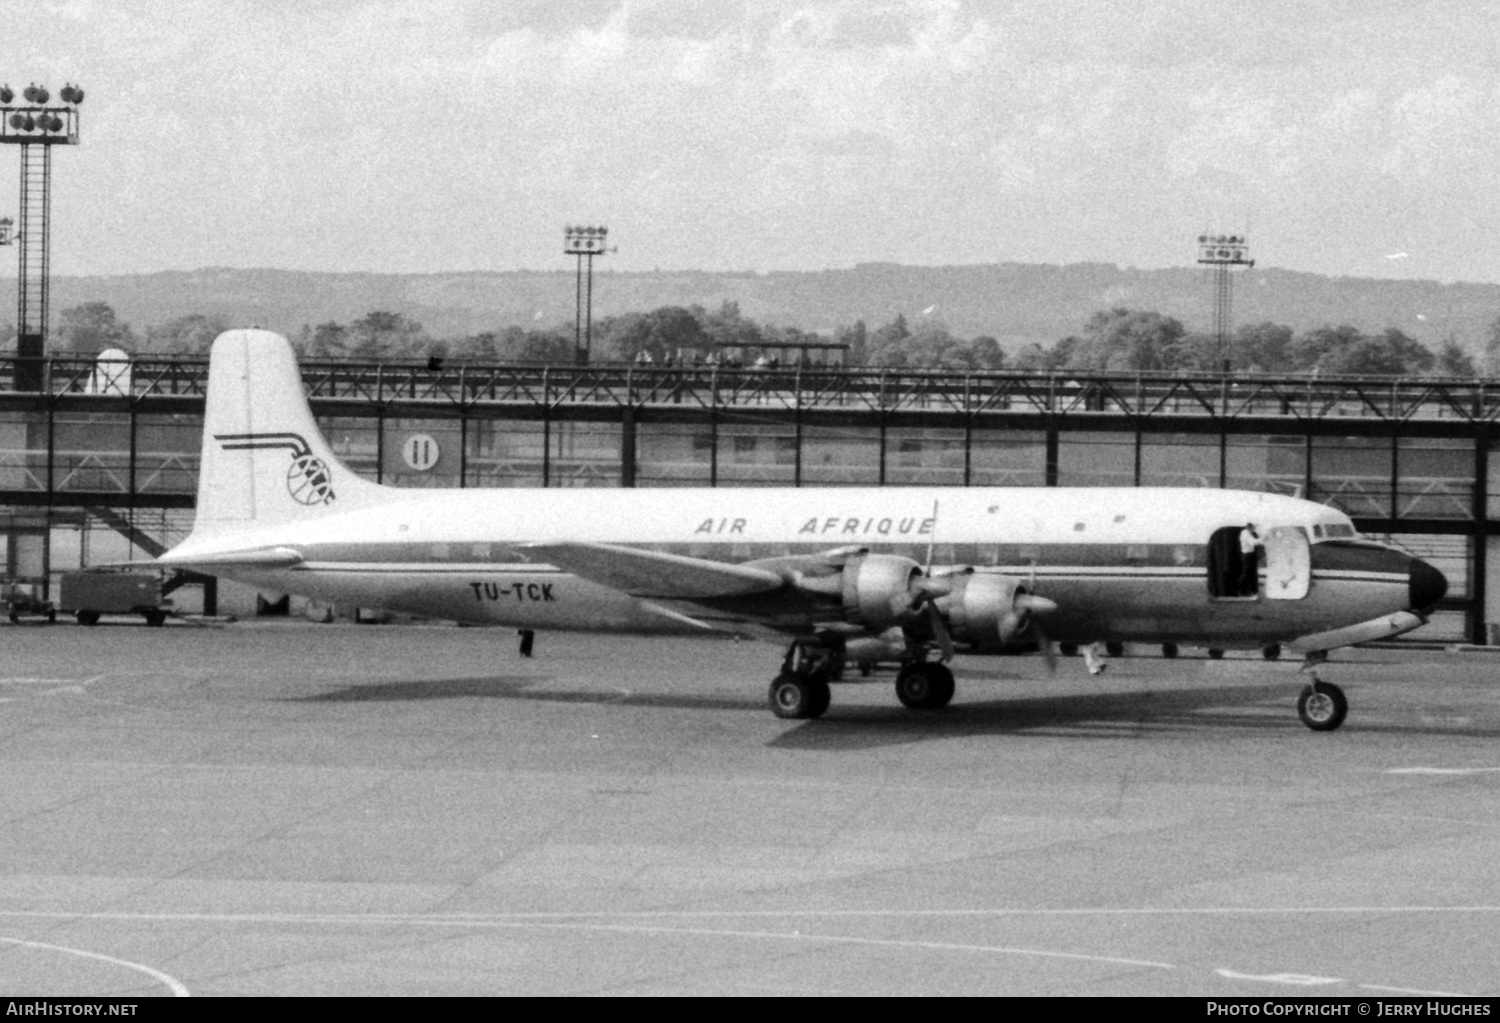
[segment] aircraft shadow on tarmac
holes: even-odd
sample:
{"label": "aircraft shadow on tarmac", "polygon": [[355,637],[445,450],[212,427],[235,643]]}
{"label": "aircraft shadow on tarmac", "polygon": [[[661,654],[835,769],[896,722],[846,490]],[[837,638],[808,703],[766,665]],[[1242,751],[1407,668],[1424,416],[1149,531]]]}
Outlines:
{"label": "aircraft shadow on tarmac", "polygon": [[[901,707],[892,696],[888,704],[840,702],[841,686],[835,686],[833,707],[821,719],[786,723],[787,729],[767,744],[775,747],[837,751],[969,736],[1014,734],[1032,731],[1064,732],[1071,738],[1094,740],[1130,739],[1150,734],[1210,733],[1229,729],[1302,733],[1294,708],[1296,688],[1283,683],[1221,685],[1187,689],[1138,689],[1006,698],[1003,676],[982,675],[988,688],[983,701],[969,702],[963,699],[938,712],[914,712]],[[499,675],[425,680],[406,680],[349,685],[318,694],[289,698],[288,702],[319,703],[386,702],[476,698],[564,704],[593,704],[661,709],[728,711],[770,715],[758,690],[736,695],[549,688],[550,676]],[[1429,725],[1417,718],[1395,721],[1389,719],[1352,721],[1345,730],[1372,733],[1500,738],[1500,727],[1491,719]]]}
{"label": "aircraft shadow on tarmac", "polygon": [[[1130,690],[1005,698],[1002,694],[982,702],[957,702],[940,712],[913,713],[898,706],[847,706],[841,710],[837,698],[825,718],[805,722],[774,739],[769,745],[826,751],[862,749],[932,739],[1039,732],[1086,740],[1135,739],[1146,735],[1283,732],[1317,741],[1299,722],[1295,709],[1296,689],[1281,682],[1176,690]],[[1416,713],[1402,719],[1352,719],[1337,735],[1364,734],[1500,739],[1500,726],[1491,715],[1480,721],[1465,718],[1430,724]]]}
{"label": "aircraft shadow on tarmac", "polygon": [[602,704],[670,708],[766,711],[765,699],[748,695],[740,698],[690,694],[645,693],[596,689],[564,690],[540,687],[551,680],[551,676],[484,676],[433,680],[407,680],[346,686],[320,694],[291,698],[288,702],[360,702],[402,701],[467,698],[510,699],[571,704]]}
{"label": "aircraft shadow on tarmac", "polygon": [[[1137,738],[1143,733],[1228,728],[1300,728],[1285,684],[1248,687],[1240,685],[1176,691],[1131,690],[1006,699],[1003,695],[980,702],[955,703],[940,712],[912,712],[894,704],[889,707],[865,705],[840,709],[836,698],[827,716],[781,735],[770,745],[821,750],[855,749],[933,739],[1006,734],[1038,730],[1065,730],[1070,737],[1103,740]],[[1229,709],[1234,704],[1260,704],[1284,699],[1289,714],[1273,716],[1251,715]],[[1222,708],[1218,713],[1206,712],[1207,708]]]}

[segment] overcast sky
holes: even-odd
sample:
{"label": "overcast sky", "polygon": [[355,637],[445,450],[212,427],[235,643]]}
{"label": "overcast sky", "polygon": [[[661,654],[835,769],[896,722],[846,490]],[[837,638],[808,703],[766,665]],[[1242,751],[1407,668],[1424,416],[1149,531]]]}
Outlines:
{"label": "overcast sky", "polygon": [[[1362,0],[1355,2],[853,0],[173,0],[5,0],[0,81],[83,86],[82,145],[54,152],[53,273],[112,274],[219,266],[390,272],[568,268],[560,241],[564,223],[607,223],[617,249],[600,268],[823,269],[874,261],[926,264],[1101,261],[1146,268],[1191,264],[1203,229],[1245,231],[1260,265],[1341,275],[1500,282],[1500,11],[1495,3]],[[19,149],[0,149],[0,211],[16,209]],[[14,250],[0,253],[0,273],[14,274]]]}

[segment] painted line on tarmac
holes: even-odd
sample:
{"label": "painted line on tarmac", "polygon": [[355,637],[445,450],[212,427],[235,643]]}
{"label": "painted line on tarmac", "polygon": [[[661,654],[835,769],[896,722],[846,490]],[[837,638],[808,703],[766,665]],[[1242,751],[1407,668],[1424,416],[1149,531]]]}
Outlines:
{"label": "painted line on tarmac", "polygon": [[0,942],[37,949],[53,951],[105,962],[147,974],[167,986],[173,993],[174,997],[189,997],[190,993],[184,984],[167,974],[146,965],[93,952],[57,945],[13,938],[0,937]]}
{"label": "painted line on tarmac", "polygon": [[[114,913],[60,914],[20,911],[0,911],[0,916],[63,917],[75,920],[123,920],[159,922],[288,924],[299,925],[369,925],[506,930],[542,929],[560,931],[796,941],[1047,958],[1172,970],[1177,968],[1174,964],[1127,958],[1055,951],[960,943],[864,937],[796,931],[763,931],[621,923],[585,922],[561,918],[589,914],[517,914],[511,917],[395,915],[290,914],[190,914]],[[171,979],[146,967],[138,967],[167,980]]]}
{"label": "painted line on tarmac", "polygon": [[1393,906],[1181,907],[914,909],[765,909],[545,911],[474,914],[338,914],[177,913],[113,911],[85,912],[0,909],[0,918],[84,920],[247,922],[322,922],[345,923],[410,921],[461,924],[499,921],[548,922],[631,919],[652,920],[726,918],[923,918],[1141,916],[1428,914],[1500,914],[1500,904],[1448,906],[1424,905]]}
{"label": "painted line on tarmac", "polygon": [[[1241,973],[1223,968],[1219,968],[1214,972],[1227,979],[1241,980],[1309,987],[1349,983],[1342,978],[1317,976],[1304,974],[1287,973],[1260,975]],[[1447,997],[1460,998],[1468,996],[1452,992],[1405,988],[1371,984],[1357,984],[1358,989],[1412,996]]]}
{"label": "painted line on tarmac", "polygon": [[1456,993],[1443,991],[1434,991],[1368,984],[1360,984],[1360,989],[1403,995],[1463,998],[1468,996]]}
{"label": "painted line on tarmac", "polygon": [[1500,767],[1441,768],[1435,767],[1418,766],[1414,767],[1389,769],[1384,773],[1396,775],[1460,776],[1487,773],[1500,773]]}
{"label": "painted line on tarmac", "polygon": [[1328,977],[1289,973],[1258,975],[1235,972],[1224,968],[1215,969],[1216,974],[1229,979],[1285,984],[1300,986],[1318,986],[1346,983],[1342,978]]}

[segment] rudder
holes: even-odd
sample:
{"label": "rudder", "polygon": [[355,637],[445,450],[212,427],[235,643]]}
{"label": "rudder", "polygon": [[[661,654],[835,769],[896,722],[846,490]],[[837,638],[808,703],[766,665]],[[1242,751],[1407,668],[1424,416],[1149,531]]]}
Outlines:
{"label": "rudder", "polygon": [[222,333],[212,345],[194,533],[220,528],[275,524],[364,507],[385,500],[384,488],[358,477],[333,455],[315,422],[306,399],[294,351],[286,338],[269,331],[242,328]]}

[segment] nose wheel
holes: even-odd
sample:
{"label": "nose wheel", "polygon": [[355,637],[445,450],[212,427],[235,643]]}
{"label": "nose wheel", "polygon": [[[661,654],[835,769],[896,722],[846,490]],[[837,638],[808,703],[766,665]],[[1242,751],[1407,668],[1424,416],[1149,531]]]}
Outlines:
{"label": "nose wheel", "polygon": [[1318,731],[1331,731],[1337,729],[1344,722],[1348,709],[1347,698],[1339,686],[1325,681],[1316,680],[1302,691],[1297,704],[1299,717],[1308,728]]}

